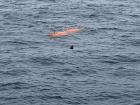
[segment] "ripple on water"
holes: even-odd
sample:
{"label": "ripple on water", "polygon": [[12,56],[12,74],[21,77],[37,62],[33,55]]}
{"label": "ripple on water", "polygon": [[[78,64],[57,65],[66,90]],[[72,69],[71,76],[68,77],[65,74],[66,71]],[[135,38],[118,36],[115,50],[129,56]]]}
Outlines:
{"label": "ripple on water", "polygon": [[133,46],[140,46],[140,39],[132,39],[127,42],[128,43]]}
{"label": "ripple on water", "polygon": [[5,41],[1,42],[1,45],[8,45],[21,46],[25,46],[34,45],[43,44],[41,42],[31,41],[24,40],[20,40],[16,39],[18,40],[13,40]]}
{"label": "ripple on water", "polygon": [[139,63],[140,61],[140,57],[138,56],[132,57],[125,55],[117,55],[113,56],[102,56],[100,62],[105,63],[111,64],[124,63]]}
{"label": "ripple on water", "polygon": [[14,69],[7,71],[0,71],[0,75],[4,75],[13,76],[18,76],[27,75],[29,71],[28,69],[28,71],[23,69],[18,68],[20,69],[15,68]]}
{"label": "ripple on water", "polygon": [[43,57],[31,57],[29,61],[32,63],[40,64],[45,66],[49,65],[47,66],[57,64],[63,65],[64,63],[64,62],[60,60],[55,58],[56,57],[47,57],[43,56],[45,57],[41,56]]}
{"label": "ripple on water", "polygon": [[31,87],[31,85],[27,83],[21,82],[11,82],[7,83],[0,83],[0,88],[1,92],[3,90],[7,90],[16,89],[14,90],[21,89],[27,89]]}

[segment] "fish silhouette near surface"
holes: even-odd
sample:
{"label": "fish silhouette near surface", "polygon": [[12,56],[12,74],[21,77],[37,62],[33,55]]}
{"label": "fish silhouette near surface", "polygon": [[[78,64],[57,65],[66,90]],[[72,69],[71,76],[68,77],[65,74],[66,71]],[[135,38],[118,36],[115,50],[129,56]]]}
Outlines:
{"label": "fish silhouette near surface", "polygon": [[64,31],[55,32],[51,34],[48,35],[51,37],[59,37],[69,35],[73,33],[79,32],[81,30],[77,28],[70,28],[68,29],[67,29]]}

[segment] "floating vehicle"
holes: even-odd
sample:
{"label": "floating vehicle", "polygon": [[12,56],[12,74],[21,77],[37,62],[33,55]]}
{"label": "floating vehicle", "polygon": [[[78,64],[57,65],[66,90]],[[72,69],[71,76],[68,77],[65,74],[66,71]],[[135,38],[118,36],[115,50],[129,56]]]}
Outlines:
{"label": "floating vehicle", "polygon": [[64,31],[55,32],[51,34],[48,35],[51,37],[59,37],[69,35],[73,33],[79,32],[81,30],[77,28],[69,28]]}

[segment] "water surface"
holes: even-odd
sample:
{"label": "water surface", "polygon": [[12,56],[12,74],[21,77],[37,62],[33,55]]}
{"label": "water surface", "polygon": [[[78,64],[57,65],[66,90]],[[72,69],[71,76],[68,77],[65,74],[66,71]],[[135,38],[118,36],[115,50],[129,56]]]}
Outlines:
{"label": "water surface", "polygon": [[[140,105],[140,51],[140,0],[71,0],[1,0],[0,3],[0,105]],[[50,39],[47,34],[56,31],[61,31],[70,27],[84,28],[84,30],[79,33],[74,34],[70,36],[60,38]],[[72,50],[68,48],[72,45],[74,45],[74,49]]]}

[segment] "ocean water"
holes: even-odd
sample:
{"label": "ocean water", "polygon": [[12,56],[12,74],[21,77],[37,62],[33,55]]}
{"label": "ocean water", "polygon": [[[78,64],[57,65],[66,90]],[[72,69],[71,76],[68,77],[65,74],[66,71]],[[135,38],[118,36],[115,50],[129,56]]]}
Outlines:
{"label": "ocean water", "polygon": [[[0,105],[140,105],[140,0],[0,0]],[[70,27],[76,27],[84,29],[81,32],[73,34],[69,36],[57,38],[49,38],[47,34],[57,31],[61,31]],[[69,49],[72,44],[75,49]]]}

